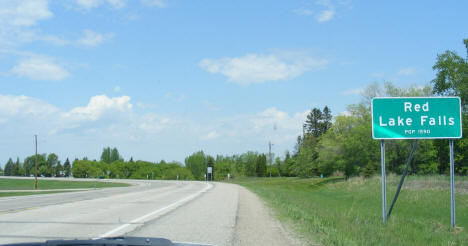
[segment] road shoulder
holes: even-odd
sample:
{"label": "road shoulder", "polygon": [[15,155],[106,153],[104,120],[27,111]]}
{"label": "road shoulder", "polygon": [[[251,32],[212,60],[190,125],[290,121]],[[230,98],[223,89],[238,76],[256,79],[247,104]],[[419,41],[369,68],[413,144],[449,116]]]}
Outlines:
{"label": "road shoulder", "polygon": [[239,200],[236,221],[236,227],[233,245],[241,245],[245,246],[254,245],[307,245],[303,242],[292,232],[284,227],[275,219],[271,210],[263,202],[259,197],[247,189],[239,185]]}

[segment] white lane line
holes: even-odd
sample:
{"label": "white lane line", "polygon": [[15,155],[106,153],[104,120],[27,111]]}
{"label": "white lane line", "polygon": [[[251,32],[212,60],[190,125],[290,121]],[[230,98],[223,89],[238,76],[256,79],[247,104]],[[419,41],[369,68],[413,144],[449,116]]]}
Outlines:
{"label": "white lane line", "polygon": [[209,183],[208,184],[205,188],[200,191],[196,193],[179,200],[162,208],[160,208],[147,214],[137,218],[133,220],[128,223],[120,225],[120,226],[109,231],[101,235],[97,238],[96,239],[107,237],[119,231],[120,231],[133,224],[138,223],[152,216],[170,208],[174,208],[183,204],[184,203],[189,201],[195,198],[213,187],[213,185]]}

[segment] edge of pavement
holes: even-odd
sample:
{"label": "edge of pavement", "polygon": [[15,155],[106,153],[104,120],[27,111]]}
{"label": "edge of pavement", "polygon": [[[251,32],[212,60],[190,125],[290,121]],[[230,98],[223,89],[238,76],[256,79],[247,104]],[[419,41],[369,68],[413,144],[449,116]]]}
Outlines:
{"label": "edge of pavement", "polygon": [[314,243],[304,241],[306,240],[294,231],[291,225],[282,224],[275,215],[271,208],[267,206],[261,198],[253,192],[242,186],[237,184],[239,191],[239,198],[234,235],[233,245],[306,245],[321,245]]}

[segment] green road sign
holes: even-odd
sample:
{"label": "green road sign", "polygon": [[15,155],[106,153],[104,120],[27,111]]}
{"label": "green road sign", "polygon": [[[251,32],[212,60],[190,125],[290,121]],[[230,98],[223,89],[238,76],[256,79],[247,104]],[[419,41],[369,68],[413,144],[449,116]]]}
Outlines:
{"label": "green road sign", "polygon": [[461,108],[460,97],[401,97],[399,98],[373,98],[372,103],[372,133],[374,139],[420,139],[443,138],[462,138]]}

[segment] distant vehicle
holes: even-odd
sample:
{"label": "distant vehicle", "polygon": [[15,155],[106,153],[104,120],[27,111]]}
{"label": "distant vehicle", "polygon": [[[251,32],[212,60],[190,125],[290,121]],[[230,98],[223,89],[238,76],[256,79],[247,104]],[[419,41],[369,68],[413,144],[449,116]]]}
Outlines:
{"label": "distant vehicle", "polygon": [[87,245],[92,246],[96,245],[103,246],[163,246],[209,246],[208,244],[204,244],[184,243],[173,242],[167,239],[161,238],[130,237],[114,237],[112,238],[104,238],[92,240],[48,240],[44,242],[23,243],[11,244],[6,244],[4,245],[13,246],[57,246],[61,245],[72,246],[78,246]]}

